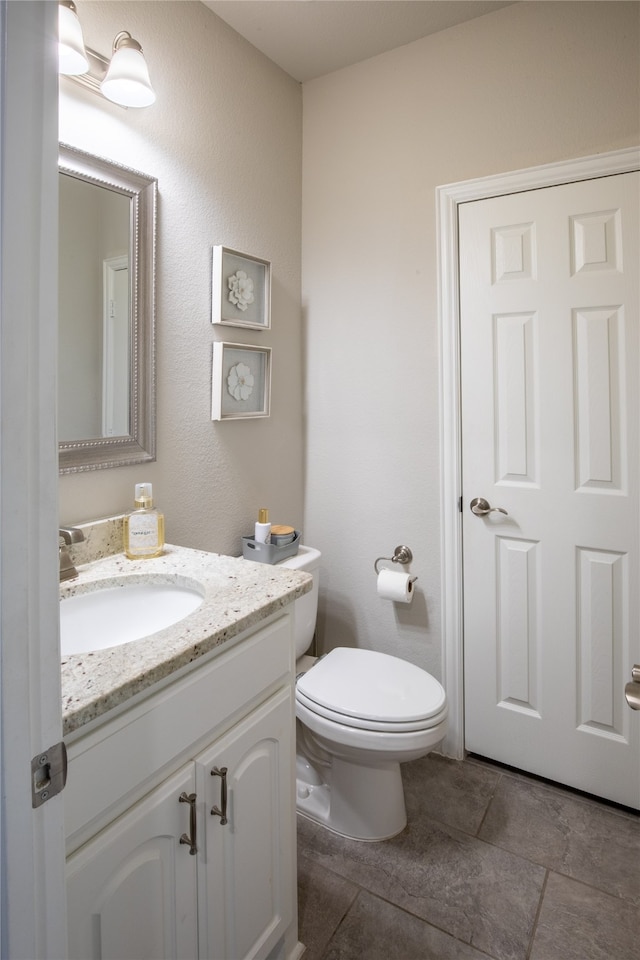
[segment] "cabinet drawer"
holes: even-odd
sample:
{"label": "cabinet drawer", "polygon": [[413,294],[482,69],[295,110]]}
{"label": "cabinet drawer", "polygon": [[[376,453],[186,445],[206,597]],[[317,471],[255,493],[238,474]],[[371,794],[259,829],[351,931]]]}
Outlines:
{"label": "cabinet drawer", "polygon": [[111,720],[72,741],[68,747],[69,759],[68,781],[65,793],[65,832],[69,854],[182,763],[246,713],[279,686],[293,682],[293,652],[290,614],[286,613],[276,620],[252,633],[229,649],[195,665],[189,673]]}

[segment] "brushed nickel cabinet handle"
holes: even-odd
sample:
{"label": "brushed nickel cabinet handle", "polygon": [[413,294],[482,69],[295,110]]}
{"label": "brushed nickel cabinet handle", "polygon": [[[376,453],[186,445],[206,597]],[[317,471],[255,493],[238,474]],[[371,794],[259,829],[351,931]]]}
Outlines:
{"label": "brushed nickel cabinet handle", "polygon": [[197,854],[197,833],[196,802],[197,796],[195,793],[189,794],[183,792],[179,797],[179,802],[190,804],[190,835],[184,832],[180,838],[180,844],[184,844],[190,847],[189,852],[191,856]]}
{"label": "brushed nickel cabinet handle", "polygon": [[214,766],[211,772],[211,776],[219,776],[221,779],[221,800],[220,807],[214,805],[211,810],[211,815],[220,816],[220,825],[225,825],[228,823],[227,816],[227,767],[218,768]]}

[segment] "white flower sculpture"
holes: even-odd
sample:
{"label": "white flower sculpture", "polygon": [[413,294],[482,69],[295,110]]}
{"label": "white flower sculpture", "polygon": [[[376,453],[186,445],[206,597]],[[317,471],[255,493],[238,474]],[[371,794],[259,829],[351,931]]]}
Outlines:
{"label": "white flower sculpture", "polygon": [[228,278],[229,294],[228,298],[230,302],[237,306],[238,310],[245,311],[248,305],[254,302],[253,281],[243,270],[238,270],[236,273]]}
{"label": "white flower sculpture", "polygon": [[254,382],[254,378],[249,366],[241,362],[231,368],[227,380],[229,394],[237,401],[246,400],[250,397],[253,391]]}

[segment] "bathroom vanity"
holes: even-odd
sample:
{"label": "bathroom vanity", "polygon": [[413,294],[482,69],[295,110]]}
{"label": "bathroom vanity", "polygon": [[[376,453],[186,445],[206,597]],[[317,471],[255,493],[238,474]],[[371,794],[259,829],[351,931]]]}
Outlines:
{"label": "bathroom vanity", "polygon": [[63,706],[69,765],[65,799],[69,948],[69,958],[187,958],[292,960],[303,952],[297,938],[294,771],[294,656],[292,636],[293,601],[310,589],[311,578],[300,572],[169,546],[163,558],[132,563],[114,555],[79,568],[79,578],[61,589],[75,592],[90,589],[96,578],[108,583],[133,574],[168,575],[170,570],[201,584],[205,592],[201,606],[181,622],[149,637],[118,647],[62,658]]}

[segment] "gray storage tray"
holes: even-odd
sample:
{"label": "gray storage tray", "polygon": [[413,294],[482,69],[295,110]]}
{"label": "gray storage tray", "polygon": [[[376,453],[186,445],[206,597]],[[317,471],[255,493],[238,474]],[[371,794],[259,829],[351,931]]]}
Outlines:
{"label": "gray storage tray", "polygon": [[283,545],[267,544],[257,541],[251,537],[242,537],[243,554],[243,558],[257,562],[273,564],[296,555],[298,552],[301,536],[300,532],[296,530],[294,539],[291,543]]}

